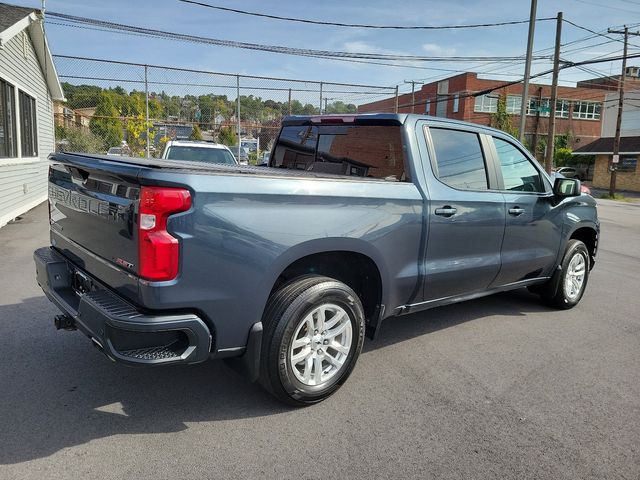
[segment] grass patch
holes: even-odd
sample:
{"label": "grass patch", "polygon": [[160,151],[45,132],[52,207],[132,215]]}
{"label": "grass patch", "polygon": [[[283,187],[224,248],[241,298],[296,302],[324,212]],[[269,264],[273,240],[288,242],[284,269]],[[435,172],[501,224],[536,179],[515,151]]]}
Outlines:
{"label": "grass patch", "polygon": [[598,196],[598,198],[603,199],[613,200],[625,202],[633,202],[633,199],[618,193],[614,193],[613,197],[607,193],[606,194],[602,194]]}

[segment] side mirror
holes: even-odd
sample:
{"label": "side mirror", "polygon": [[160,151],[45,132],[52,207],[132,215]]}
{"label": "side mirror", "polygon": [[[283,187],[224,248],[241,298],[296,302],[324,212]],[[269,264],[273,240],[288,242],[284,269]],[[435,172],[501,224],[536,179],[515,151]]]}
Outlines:
{"label": "side mirror", "polygon": [[581,193],[580,180],[576,178],[556,178],[554,184],[554,189],[553,187],[554,194],[558,197],[570,197],[579,196]]}

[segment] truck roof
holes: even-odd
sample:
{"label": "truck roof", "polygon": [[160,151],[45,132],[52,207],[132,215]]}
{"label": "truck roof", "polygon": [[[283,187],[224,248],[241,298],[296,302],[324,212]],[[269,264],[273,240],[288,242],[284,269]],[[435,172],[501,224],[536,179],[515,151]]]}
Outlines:
{"label": "truck roof", "polygon": [[426,120],[430,122],[447,124],[470,127],[475,130],[482,130],[494,134],[507,135],[504,131],[487,126],[448,118],[417,114],[395,113],[361,113],[357,114],[334,114],[312,115],[295,115],[283,117],[282,126],[309,125],[331,124],[386,125],[403,125],[410,120]]}

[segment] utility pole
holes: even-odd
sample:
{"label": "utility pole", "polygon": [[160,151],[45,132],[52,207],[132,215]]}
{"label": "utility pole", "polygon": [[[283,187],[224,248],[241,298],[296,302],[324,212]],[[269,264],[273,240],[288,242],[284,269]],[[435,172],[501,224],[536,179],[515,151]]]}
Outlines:
{"label": "utility pole", "polygon": [[415,85],[417,84],[421,84],[424,82],[419,82],[412,80],[409,81],[405,80],[404,83],[407,84],[411,84],[412,88],[411,89],[411,113],[415,113]]}
{"label": "utility pole", "polygon": [[610,177],[609,196],[613,197],[616,189],[616,183],[617,165],[619,162],[619,158],[621,127],[624,99],[624,86],[626,74],[626,64],[628,45],[628,39],[629,35],[640,36],[640,32],[629,32],[626,24],[623,31],[608,29],[608,33],[619,34],[624,34],[624,41],[622,65],[621,77],[618,84],[619,96],[615,135],[613,149],[612,161],[610,163]]}
{"label": "utility pole", "polygon": [[522,143],[524,139],[524,135],[528,97],[528,90],[530,74],[533,45],[537,6],[537,0],[531,0],[531,7],[529,24],[525,71],[523,83],[520,118],[519,139]]}
{"label": "utility pole", "polygon": [[398,113],[399,101],[399,96],[398,92],[399,88],[397,84],[395,87],[395,95],[394,112],[397,113]]}
{"label": "utility pole", "polygon": [[553,162],[555,138],[555,121],[557,94],[559,71],[561,40],[561,34],[563,19],[563,13],[558,11],[557,18],[554,59],[550,105],[550,114],[547,141],[547,146],[545,158],[545,170],[549,173],[551,173]]}
{"label": "utility pole", "polygon": [[542,86],[538,86],[538,107],[536,113],[535,126],[533,138],[531,146],[532,151],[535,157],[536,151],[537,153],[538,136],[540,117],[540,107],[542,104]]}

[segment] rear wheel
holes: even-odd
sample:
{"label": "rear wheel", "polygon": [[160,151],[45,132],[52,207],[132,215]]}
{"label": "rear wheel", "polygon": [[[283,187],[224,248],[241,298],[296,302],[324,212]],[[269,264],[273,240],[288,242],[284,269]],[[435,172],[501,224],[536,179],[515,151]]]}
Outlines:
{"label": "rear wheel", "polygon": [[304,405],[319,402],[335,392],[346,380],[353,369],[362,347],[365,327],[363,308],[355,292],[345,284],[331,278],[318,276],[308,276],[296,279],[282,287],[272,295],[263,318],[265,331],[261,357],[261,384],[281,400],[294,405]]}

